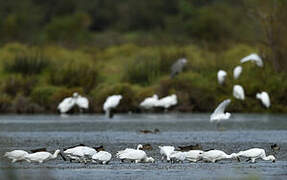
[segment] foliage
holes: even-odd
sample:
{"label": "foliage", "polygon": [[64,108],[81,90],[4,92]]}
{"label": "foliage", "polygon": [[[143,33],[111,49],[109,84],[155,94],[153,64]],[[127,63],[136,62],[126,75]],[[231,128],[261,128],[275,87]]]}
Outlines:
{"label": "foliage", "polygon": [[11,73],[20,73],[24,75],[29,75],[38,74],[40,73],[50,65],[50,61],[45,57],[43,55],[37,54],[35,55],[20,55],[16,56],[13,60],[8,61],[8,60],[4,62],[4,70]]}
{"label": "foliage", "polygon": [[153,56],[139,55],[129,64],[126,67],[124,76],[124,80],[131,83],[144,85],[148,85],[152,83],[160,74],[160,65],[157,57]]}

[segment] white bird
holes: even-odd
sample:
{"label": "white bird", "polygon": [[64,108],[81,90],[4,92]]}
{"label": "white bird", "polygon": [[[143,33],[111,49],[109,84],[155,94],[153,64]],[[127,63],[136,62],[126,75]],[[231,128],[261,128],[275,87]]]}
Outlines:
{"label": "white bird", "polygon": [[164,160],[165,157],[167,160],[168,161],[170,161],[170,157],[171,153],[175,151],[175,147],[173,146],[159,146],[160,152],[160,153],[162,157],[161,159]]}
{"label": "white bird", "polygon": [[267,92],[263,91],[264,92],[258,93],[256,94],[256,98],[260,100],[261,100],[262,104],[267,108],[269,108],[271,104],[270,102],[270,98]]}
{"label": "white bird", "polygon": [[200,153],[204,153],[203,152],[202,150],[192,150],[185,152],[185,156],[186,160],[190,161],[191,162],[196,162],[200,160],[201,158],[199,157]]}
{"label": "white bird", "polygon": [[88,109],[89,107],[89,102],[87,98],[81,96],[76,92],[74,92],[72,97],[68,97],[64,99],[64,100],[60,102],[57,108],[61,113],[66,113],[70,110],[76,105],[80,108],[80,110],[84,109]]}
{"label": "white bird", "polygon": [[116,157],[119,158],[120,155],[129,151],[135,150],[139,150],[143,149],[143,146],[140,144],[138,144],[137,149],[129,148],[127,148],[123,150],[121,150],[116,153]]}
{"label": "white bird", "polygon": [[257,66],[262,67],[263,67],[263,62],[259,55],[255,53],[253,53],[241,59],[240,62],[243,63],[250,61],[255,62]]}
{"label": "white bird", "polygon": [[28,155],[28,152],[27,152],[23,150],[14,150],[10,152],[6,152],[4,155],[4,157],[6,157],[12,160],[12,163],[14,163],[18,161],[25,160],[25,156]]}
{"label": "white bird", "polygon": [[129,160],[129,161],[137,163],[142,162],[149,162],[151,159],[147,157],[146,153],[142,150],[138,150],[132,149],[133,150],[129,150],[124,152],[120,154],[119,154],[118,158],[123,162],[125,160]]}
{"label": "white bird", "polygon": [[60,152],[60,150],[58,149],[53,153],[55,154],[50,154],[52,153],[41,151],[43,152],[38,152],[26,155],[25,158],[26,161],[29,162],[33,162],[44,163],[42,162],[46,161],[57,158],[57,157]]}
{"label": "white bird", "polygon": [[221,86],[224,82],[227,75],[226,71],[222,70],[219,70],[217,74],[218,82]]}
{"label": "white bird", "polygon": [[98,152],[92,156],[93,163],[94,162],[99,162],[103,164],[108,164],[112,157],[111,153],[104,151],[100,151]]}
{"label": "white bird", "polygon": [[233,73],[234,79],[238,79],[242,72],[242,66],[236,66],[233,71]]}
{"label": "white bird", "polygon": [[233,153],[230,155],[229,155],[224,152],[220,150],[209,150],[211,151],[203,152],[199,153],[199,157],[203,159],[204,161],[211,162],[215,163],[216,162],[220,160],[227,159],[235,158],[237,157],[235,153]]}
{"label": "white bird", "polygon": [[245,95],[243,87],[240,85],[234,85],[233,88],[233,96],[237,99],[244,100],[245,99]]}
{"label": "white bird", "polygon": [[152,97],[148,97],[141,102],[140,105],[142,107],[146,109],[150,109],[156,106],[158,101],[158,97],[155,93]]}
{"label": "white bird", "polygon": [[264,149],[258,148],[253,148],[243,151],[238,152],[240,153],[236,153],[237,158],[238,157],[243,156],[241,157],[246,157],[252,160],[251,161],[253,164],[257,158],[260,158],[267,161],[270,160],[273,162],[275,162],[276,158],[272,155],[270,155],[266,157],[266,154]]}
{"label": "white bird", "polygon": [[177,151],[173,151],[170,156],[171,161],[174,162],[179,162],[183,163],[183,162],[186,158],[186,152]]}
{"label": "white bird", "polygon": [[174,93],[173,95],[167,96],[162,98],[157,101],[156,106],[158,107],[162,107],[166,109],[168,109],[168,108],[177,104],[177,97]]}
{"label": "white bird", "polygon": [[225,100],[218,105],[218,106],[211,115],[210,118],[210,122],[215,122],[219,123],[222,120],[226,120],[230,118],[231,114],[228,112],[224,113],[224,112],[226,108],[231,102],[231,100],[229,99],[227,99]]}
{"label": "white bird", "polygon": [[75,146],[77,147],[70,148],[65,150],[64,153],[66,155],[71,159],[69,160],[76,160],[80,162],[85,162],[85,163],[87,162],[87,158],[91,158],[93,155],[97,153],[97,151],[93,148],[86,146]]}
{"label": "white bird", "polygon": [[112,118],[113,114],[112,115],[111,110],[117,107],[120,102],[121,98],[122,100],[122,95],[114,95],[107,97],[107,98],[103,106],[104,111],[105,111],[107,116],[110,118]]}

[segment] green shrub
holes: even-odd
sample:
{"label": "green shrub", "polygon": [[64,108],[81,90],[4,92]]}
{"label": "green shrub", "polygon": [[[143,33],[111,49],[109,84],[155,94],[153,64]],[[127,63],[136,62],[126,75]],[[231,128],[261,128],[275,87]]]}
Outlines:
{"label": "green shrub", "polygon": [[5,94],[1,94],[0,97],[0,111],[1,113],[5,113],[8,112],[11,105],[11,101],[12,101],[10,97],[9,96]]}
{"label": "green shrub", "polygon": [[37,81],[36,77],[31,76],[27,77],[24,77],[20,75],[10,75],[5,79],[3,80],[2,87],[2,91],[7,94],[12,96],[16,96],[18,94],[22,94],[26,96],[30,95],[31,92],[34,86],[37,82]]}
{"label": "green shrub", "polygon": [[19,95],[13,100],[12,104],[11,109],[10,107],[12,113],[40,113],[44,112],[44,109],[40,106],[37,104],[33,103],[30,99],[30,98],[22,96],[23,95]]}
{"label": "green shrub", "polygon": [[49,81],[52,85],[59,86],[64,86],[68,88],[82,87],[85,91],[85,92],[89,92],[92,88],[96,87],[99,80],[98,70],[97,69],[94,65],[73,63],[72,62],[62,66],[58,65],[55,65],[50,73],[50,76]]}
{"label": "green shrub", "polygon": [[145,85],[150,85],[156,79],[157,79],[160,74],[160,72],[159,61],[157,57],[154,56],[138,55],[132,62],[127,65],[124,71],[124,75],[123,80],[130,83]]}
{"label": "green shrub", "polygon": [[24,75],[32,75],[41,73],[42,71],[50,65],[50,61],[45,57],[42,55],[36,54],[38,55],[20,55],[16,56],[13,60],[8,61],[4,61],[4,69],[6,72],[13,73],[20,73]]}
{"label": "green shrub", "polygon": [[54,100],[53,97],[61,88],[60,87],[46,86],[42,86],[34,89],[33,90],[31,94],[31,98],[33,101],[34,102],[42,106],[43,108],[44,106],[46,110],[50,110],[55,109],[55,107],[58,102],[52,101]]}

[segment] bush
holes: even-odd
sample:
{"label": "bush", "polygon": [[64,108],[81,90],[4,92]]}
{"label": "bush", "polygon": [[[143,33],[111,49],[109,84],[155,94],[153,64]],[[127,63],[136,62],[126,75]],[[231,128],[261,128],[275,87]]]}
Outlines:
{"label": "bush", "polygon": [[127,65],[124,71],[124,75],[123,80],[130,83],[145,85],[150,85],[156,79],[157,79],[160,74],[160,69],[158,57],[154,56],[138,55],[132,62]]}
{"label": "bush", "polygon": [[4,62],[4,69],[6,72],[13,73],[20,73],[24,75],[32,75],[41,73],[42,71],[50,65],[50,62],[47,58],[42,55],[36,54],[38,55],[20,55],[16,56],[13,60],[7,61]]}
{"label": "bush", "polygon": [[11,108],[11,112],[16,113],[40,113],[44,112],[44,109],[37,104],[33,103],[28,97],[25,97],[21,95],[19,95],[13,100]]}
{"label": "bush", "polygon": [[52,85],[59,86],[64,86],[68,88],[82,87],[85,91],[86,92],[88,92],[95,87],[96,87],[99,80],[98,70],[97,69],[94,65],[73,63],[72,62],[70,63],[62,65],[64,66],[57,65],[56,64],[51,72],[49,81]]}
{"label": "bush", "polygon": [[58,102],[55,102],[53,98],[56,93],[61,89],[60,87],[46,86],[42,86],[34,89],[31,95],[31,98],[33,101],[34,102],[45,108],[45,110],[55,110],[55,106],[56,106]]}
{"label": "bush", "polygon": [[11,98],[8,96],[4,94],[1,94],[0,97],[0,112],[3,113],[4,113],[8,112],[11,105]]}
{"label": "bush", "polygon": [[23,77],[19,75],[10,75],[5,79],[3,80],[2,87],[2,91],[7,94],[12,96],[16,96],[18,94],[22,94],[26,96],[30,95],[31,92],[34,86],[37,82],[37,81],[36,77]]}

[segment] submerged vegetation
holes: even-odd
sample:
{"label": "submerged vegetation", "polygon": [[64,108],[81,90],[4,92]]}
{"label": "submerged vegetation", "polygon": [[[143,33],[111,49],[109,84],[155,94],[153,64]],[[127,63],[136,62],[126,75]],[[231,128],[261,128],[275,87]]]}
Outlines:
{"label": "submerged vegetation", "polygon": [[[118,1],[108,0],[104,1],[96,0],[91,3],[87,0],[79,1],[54,1],[50,0],[43,2],[31,0],[22,1],[16,0],[15,3],[0,2],[1,19],[0,28],[0,112],[23,113],[50,112],[55,114],[57,105],[64,97],[71,96],[74,90],[88,97],[90,101],[90,107],[89,112],[103,112],[102,106],[107,96],[114,94],[123,94],[123,100],[117,110],[121,112],[140,111],[138,105],[143,99],[156,93],[161,97],[175,93],[178,97],[179,103],[173,110],[185,112],[211,112],[221,100],[232,97],[232,89],[234,84],[240,84],[245,88],[246,100],[242,101],[234,99],[229,111],[242,112],[287,112],[287,68],[286,53],[287,43],[285,31],[287,26],[283,23],[287,16],[284,10],[287,5],[286,1],[278,0],[274,1],[242,0],[234,2],[222,0],[192,1],[188,0],[150,1],[134,1],[130,0]],[[260,68],[251,63],[243,63],[243,71],[239,79],[233,79],[233,68],[240,63],[240,59],[255,52],[262,56],[264,63],[264,67]],[[178,58],[187,58],[187,63],[182,73],[171,79],[170,74],[170,67]],[[271,108],[266,110],[256,98],[256,92],[267,91],[271,97]],[[228,72],[227,78],[224,85],[218,85],[217,80],[217,72],[220,68]]]}

